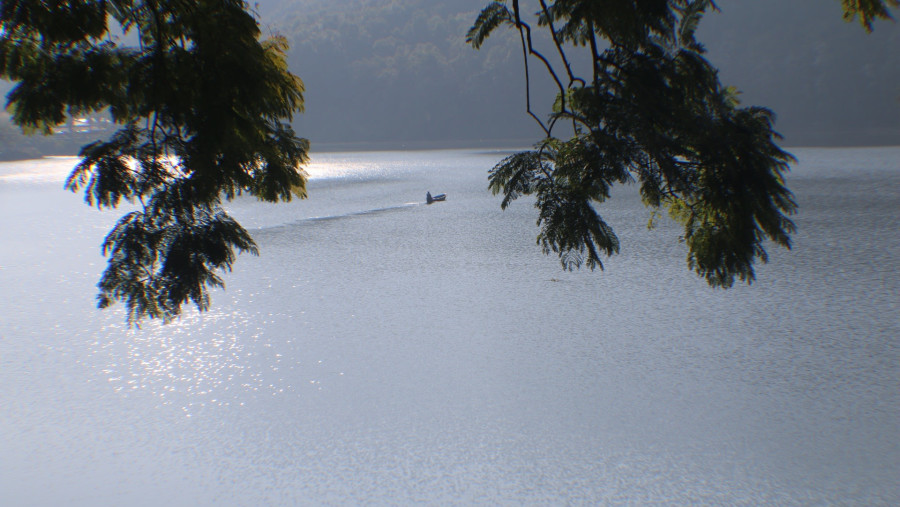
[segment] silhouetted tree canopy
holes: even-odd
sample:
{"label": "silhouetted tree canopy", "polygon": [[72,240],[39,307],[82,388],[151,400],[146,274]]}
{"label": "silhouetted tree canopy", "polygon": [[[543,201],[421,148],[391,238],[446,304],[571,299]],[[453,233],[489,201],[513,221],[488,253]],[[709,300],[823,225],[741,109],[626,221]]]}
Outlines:
{"label": "silhouetted tree canopy", "polygon": [[842,0],[842,5],[844,12],[844,20],[851,21],[858,16],[860,22],[869,33],[873,30],[873,22],[877,19],[893,19],[888,8],[900,6],[900,1],[896,0]]}
{"label": "silhouetted tree canopy", "polygon": [[119,300],[126,304],[130,323],[146,317],[168,319],[178,315],[184,303],[193,302],[201,311],[209,306],[208,288],[224,285],[218,271],[230,269],[236,252],[257,252],[251,236],[220,207],[221,201],[245,192],[266,201],[290,200],[294,196],[305,197],[305,175],[299,166],[307,160],[308,142],[297,137],[288,122],[303,106],[303,83],[288,70],[285,58],[288,43],[277,36],[261,42],[257,22],[240,0],[48,0],[4,0],[0,9],[0,77],[18,82],[7,98],[13,121],[22,127],[48,132],[71,117],[107,110],[119,129],[109,139],[88,144],[80,150],[82,159],[65,183],[71,191],[83,191],[88,204],[113,209],[123,200],[136,203],[138,208],[121,218],[103,242],[103,253],[110,258],[98,286],[100,308]]}
{"label": "silhouetted tree canopy", "polygon": [[[121,219],[102,243],[109,262],[100,282],[99,306],[125,301],[132,323],[144,317],[170,319],[189,301],[203,311],[209,304],[208,288],[222,286],[221,271],[230,269],[237,252],[257,250],[249,234],[220,208],[221,202],[244,192],[270,202],[305,196],[305,176],[300,167],[307,160],[308,143],[296,136],[289,123],[303,105],[303,83],[287,69],[287,41],[279,36],[260,41],[260,30],[245,1],[234,0],[4,0],[0,5],[0,77],[17,83],[6,99],[11,119],[25,130],[49,132],[73,117],[107,113],[116,124],[113,135],[82,147],[82,160],[66,182],[69,189],[83,192],[87,202],[100,208],[115,208],[124,198],[136,207]],[[504,193],[503,207],[521,194],[536,194],[543,249],[558,252],[565,266],[602,266],[599,257],[619,251],[618,239],[593,206],[607,198],[612,184],[639,180],[645,202],[653,208],[664,208],[684,225],[690,266],[716,286],[730,286],[735,278],[752,281],[754,261],[766,259],[765,240],[789,247],[795,203],[781,178],[792,158],[777,146],[772,113],[764,108],[738,106],[736,90],[722,85],[694,34],[705,11],[716,8],[712,1],[664,0],[562,0],[489,3],[470,30],[468,41],[478,48],[497,27],[508,26],[518,31],[526,59],[545,67],[559,90],[553,114],[545,122],[528,108],[546,134],[536,149],[506,159],[490,173],[491,189]],[[425,38],[460,21],[457,5],[401,0],[347,2],[349,14],[332,13],[333,1],[306,2],[299,10],[292,0],[271,0],[272,8],[290,14],[281,19],[319,59],[334,67],[334,55],[345,51],[354,73],[393,89],[393,82],[415,81],[422,105],[454,90],[475,96],[485,81],[469,80],[461,89],[450,66],[466,58],[453,47],[429,42]],[[889,19],[899,0],[842,0],[844,17],[871,31],[875,20]],[[327,75],[322,82],[344,95],[346,107],[376,115],[397,105],[366,109],[388,101],[357,92],[357,84]],[[496,68],[508,59],[506,49],[489,55],[479,73]],[[577,69],[567,55],[575,48],[591,56],[587,69]],[[557,69],[533,43],[541,39],[563,64]],[[431,125],[430,112],[414,103],[402,118],[425,117]],[[355,56],[355,47],[371,48],[375,57]],[[399,19],[406,21],[385,35],[379,31]],[[37,150],[23,145],[14,156],[28,156]],[[399,18],[390,13],[411,7],[416,11]],[[313,2],[322,16],[306,18]],[[532,27],[550,36],[531,39]],[[500,100],[484,94],[484,108]]]}
{"label": "silhouetted tree canopy", "polygon": [[[612,185],[638,181],[644,203],[655,210],[662,208],[683,226],[688,266],[714,287],[731,287],[736,278],[751,284],[755,277],[754,263],[767,260],[766,241],[788,248],[795,224],[788,218],[797,207],[783,179],[793,157],[778,147],[779,134],[773,129],[774,113],[762,107],[740,107],[735,89],[720,84],[717,69],[704,58],[705,49],[694,35],[705,12],[717,8],[712,0],[568,0],[520,2],[493,1],[480,12],[466,39],[477,50],[496,29],[505,25],[518,31],[524,56],[526,87],[530,82],[533,64],[550,73],[559,90],[552,113],[546,123],[532,111],[529,90],[526,109],[545,133],[535,150],[510,156],[495,166],[490,173],[490,190],[503,194],[502,208],[521,195],[534,195],[539,213],[538,243],[546,253],[556,252],[565,268],[602,267],[601,256],[619,252],[619,239],[594,207],[609,197]],[[869,31],[873,19],[890,17],[883,1],[844,1],[846,20],[858,15]],[[589,52],[590,67],[578,69],[569,53],[580,46]],[[551,42],[547,48],[537,48],[532,33],[537,30],[548,31]]]}

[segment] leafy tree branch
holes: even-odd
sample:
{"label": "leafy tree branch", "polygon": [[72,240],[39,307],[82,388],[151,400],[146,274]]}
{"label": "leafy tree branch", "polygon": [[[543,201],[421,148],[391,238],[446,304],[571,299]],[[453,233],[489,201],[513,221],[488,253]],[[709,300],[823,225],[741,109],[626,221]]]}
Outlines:
{"label": "leafy tree branch", "polygon": [[[550,62],[534,46],[531,30],[518,0],[511,1],[511,9],[504,0],[488,3],[468,32],[467,41],[477,50],[500,25],[512,26],[519,31],[525,62],[527,112],[539,122],[546,138],[536,144],[536,150],[509,156],[490,170],[489,187],[495,194],[503,193],[502,209],[522,195],[534,195],[538,213],[538,243],[546,253],[557,253],[564,268],[603,267],[599,256],[619,252],[619,241],[595,208],[606,200],[613,184],[639,182],[643,202],[652,209],[651,222],[661,208],[682,225],[688,266],[714,287],[731,287],[736,279],[749,283],[755,279],[755,263],[769,260],[765,247],[769,242],[789,249],[795,226],[789,217],[797,207],[783,180],[793,157],[778,147],[779,134],[774,130],[774,113],[762,107],[740,107],[737,89],[719,83],[717,70],[704,58],[705,48],[694,36],[705,13],[719,9],[712,0],[658,0],[636,1],[610,0],[537,0],[534,10],[538,26],[546,28],[570,82],[565,87]],[[527,56],[538,58],[559,88],[547,125],[532,112]],[[849,21],[858,16],[866,31],[872,31],[874,19],[892,19],[889,9],[898,7],[898,0],[842,0],[844,18]],[[575,76],[567,49],[588,46],[591,55],[590,84]],[[574,134],[566,140],[552,136],[553,127],[559,119],[571,120]]]}
{"label": "leafy tree branch", "polygon": [[900,4],[900,0],[842,0],[843,14],[844,19],[849,22],[858,17],[861,24],[867,32],[873,32],[873,22],[878,19],[887,20],[894,20],[890,12],[890,8],[897,8]]}
{"label": "leafy tree branch", "polygon": [[[749,283],[755,278],[754,262],[767,260],[764,244],[767,240],[788,248],[795,224],[787,217],[797,209],[790,192],[784,185],[783,176],[793,158],[777,146],[778,135],[773,129],[774,114],[762,107],[739,108],[734,90],[720,84],[714,67],[705,60],[703,46],[693,38],[702,14],[717,7],[710,1],[589,2],[576,0],[538,1],[537,24],[547,29],[570,82],[564,87],[547,59],[535,49],[518,1],[512,1],[511,11],[503,2],[492,2],[472,26],[468,40],[476,48],[501,24],[511,25],[529,36],[523,36],[523,50],[542,61],[559,87],[545,138],[534,150],[503,159],[490,173],[490,189],[503,195],[502,208],[521,195],[535,195],[540,231],[537,242],[545,252],[557,253],[564,268],[603,267],[601,257],[619,252],[620,244],[614,232],[595,209],[608,198],[613,185],[638,181],[644,202],[653,209],[663,208],[684,227],[683,239],[688,249],[688,265],[714,287],[730,287],[736,278]],[[592,57],[590,84],[576,77],[566,47],[588,46]],[[568,139],[553,138],[552,125],[562,118],[573,122],[574,134]],[[605,40],[604,50],[597,39]]]}
{"label": "leafy tree branch", "polygon": [[[102,309],[119,300],[126,305],[129,322],[136,324],[146,317],[167,320],[177,316],[186,302],[203,311],[209,307],[209,289],[224,286],[219,272],[230,270],[238,252],[258,253],[251,236],[221,208],[222,201],[246,193],[265,201],[285,201],[304,196],[306,177],[300,166],[307,161],[308,142],[296,136],[289,122],[303,107],[303,83],[286,68],[287,41],[277,36],[261,42],[259,27],[242,0],[88,0],[36,2],[25,0],[5,0],[0,8],[0,77],[17,82],[6,103],[15,124],[48,132],[71,116],[107,110],[119,129],[109,139],[84,145],[79,155],[83,158],[66,181],[66,189],[83,192],[88,205],[113,209],[123,201],[139,202],[140,208],[123,216],[104,240],[103,253],[110,259],[99,284],[98,304]],[[137,46],[123,45],[112,33],[110,22],[138,38]]]}

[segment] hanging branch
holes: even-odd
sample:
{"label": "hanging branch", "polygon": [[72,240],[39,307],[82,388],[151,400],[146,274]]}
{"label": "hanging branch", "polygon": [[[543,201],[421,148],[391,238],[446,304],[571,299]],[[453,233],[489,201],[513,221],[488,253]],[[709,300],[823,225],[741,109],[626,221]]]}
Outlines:
{"label": "hanging branch", "polygon": [[545,0],[539,0],[543,11],[548,21],[548,27],[551,33],[553,40],[561,59],[563,62],[569,78],[569,88],[576,82],[580,82],[582,86],[585,86],[585,82],[582,78],[576,77],[573,74],[569,60],[561,44],[560,38],[555,29],[553,22],[553,18],[546,4]]}
{"label": "hanging branch", "polygon": [[[576,82],[580,82],[582,87],[586,85],[583,79],[574,76],[569,60],[561,44],[560,38],[557,33],[554,26],[554,20],[546,4],[545,0],[540,0],[541,7],[547,19],[547,24],[551,34],[554,44],[565,67],[569,80],[567,90],[572,88]],[[566,93],[561,93],[560,113],[564,113],[568,112],[566,106]],[[572,126],[575,133],[578,133],[577,123],[573,120]]]}
{"label": "hanging branch", "polygon": [[[555,82],[561,94],[564,95],[566,90],[552,65],[544,55],[533,48],[531,33],[531,28],[528,24],[521,21],[519,4],[518,0],[513,0],[513,7],[516,27],[518,28],[521,37],[523,41],[523,45],[527,45],[527,54],[533,55],[542,62]],[[539,119],[538,121],[548,138],[551,136],[551,132],[556,122],[556,118],[551,120],[549,127],[545,127],[543,123]],[[530,100],[528,113],[533,117],[537,118],[530,109]],[[527,55],[526,57],[526,70],[527,68]],[[523,53],[525,49],[523,46]]]}
{"label": "hanging branch", "polygon": [[595,94],[600,92],[597,86],[596,86],[599,81],[599,61],[600,59],[596,36],[592,20],[588,20],[588,29],[590,33],[590,39],[589,39],[592,58],[593,80]]}
{"label": "hanging branch", "polygon": [[550,137],[550,130],[545,126],[543,122],[531,109],[530,90],[530,82],[528,56],[528,52],[526,48],[526,41],[524,32],[517,16],[517,25],[520,35],[521,40],[525,74],[526,96],[526,111],[538,124],[545,133],[546,137]]}

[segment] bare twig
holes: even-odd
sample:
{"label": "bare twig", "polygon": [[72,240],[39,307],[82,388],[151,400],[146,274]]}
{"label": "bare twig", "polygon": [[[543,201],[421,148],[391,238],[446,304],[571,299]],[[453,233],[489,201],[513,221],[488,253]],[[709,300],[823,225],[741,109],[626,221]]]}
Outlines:
{"label": "bare twig", "polygon": [[[528,72],[527,56],[530,54],[541,60],[555,82],[561,94],[564,96],[566,90],[550,62],[541,53],[534,49],[531,34],[531,28],[528,24],[521,21],[520,9],[518,0],[513,0],[513,8],[516,26],[519,31],[523,46],[523,53],[525,53],[526,77],[526,81],[528,81],[527,71]],[[545,126],[543,122],[539,120],[531,110],[530,105],[530,94],[529,92],[528,103],[528,112],[541,126],[547,136],[550,137],[553,127],[556,122],[556,118],[551,120],[549,126]],[[530,84],[526,83],[527,88],[530,88]]]}
{"label": "bare twig", "polygon": [[544,0],[539,0],[543,11],[548,21],[548,26],[552,36],[555,46],[566,69],[569,80],[569,88],[577,81],[579,81],[584,85],[583,79],[575,77],[573,73],[567,56],[561,45],[560,39],[555,29],[553,22],[553,18]]}
{"label": "bare twig", "polygon": [[599,81],[599,62],[600,58],[596,38],[596,36],[592,20],[588,20],[588,29],[590,33],[590,46],[592,57],[593,80],[594,90],[595,93],[599,93],[599,88],[597,85]]}
{"label": "bare twig", "polygon": [[521,26],[517,21],[517,26],[519,30],[522,43],[522,48],[525,74],[526,96],[526,111],[539,125],[548,138],[550,135],[550,130],[544,124],[542,120],[535,115],[531,108],[530,95],[530,82],[528,58],[528,54],[526,46],[525,34]]}

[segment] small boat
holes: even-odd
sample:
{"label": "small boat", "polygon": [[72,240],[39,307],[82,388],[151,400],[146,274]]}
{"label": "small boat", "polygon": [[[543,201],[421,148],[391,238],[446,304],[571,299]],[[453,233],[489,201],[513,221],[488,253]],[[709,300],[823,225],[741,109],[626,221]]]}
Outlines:
{"label": "small boat", "polygon": [[431,204],[434,202],[446,201],[446,194],[444,194],[444,193],[433,196],[428,191],[426,194],[426,202],[427,204]]}

